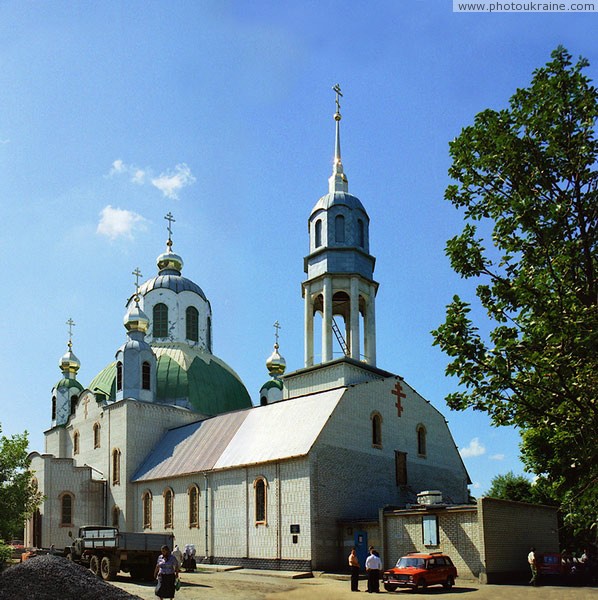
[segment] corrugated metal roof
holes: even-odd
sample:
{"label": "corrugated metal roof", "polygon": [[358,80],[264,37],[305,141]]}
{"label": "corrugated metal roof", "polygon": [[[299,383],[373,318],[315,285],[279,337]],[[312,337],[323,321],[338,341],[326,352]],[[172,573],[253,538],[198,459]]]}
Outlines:
{"label": "corrugated metal roof", "polygon": [[303,397],[217,416],[203,421],[169,431],[133,477],[133,481],[143,481],[166,478],[197,472],[235,467],[307,455],[332,413],[345,390],[341,388]]}

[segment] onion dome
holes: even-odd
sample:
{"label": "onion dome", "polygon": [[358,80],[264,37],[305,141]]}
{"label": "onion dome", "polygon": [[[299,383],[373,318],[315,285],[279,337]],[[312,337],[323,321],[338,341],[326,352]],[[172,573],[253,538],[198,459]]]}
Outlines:
{"label": "onion dome", "polygon": [[150,321],[146,314],[140,309],[138,302],[138,298],[136,298],[136,302],[126,314],[123,320],[125,328],[130,332],[134,331],[138,331],[144,334],[148,331]]}
{"label": "onion dome", "polygon": [[164,253],[160,254],[157,259],[157,264],[160,275],[172,274],[176,275],[180,275],[184,263],[181,257],[173,252],[171,248],[172,244],[171,240],[168,240],[168,250]]}
{"label": "onion dome", "polygon": [[61,358],[59,362],[59,366],[61,370],[65,375],[70,374],[75,375],[78,371],[81,365],[80,361],[72,351],[72,345],[69,340],[68,346],[68,350]]}
{"label": "onion dome", "polygon": [[285,373],[286,367],[286,362],[284,358],[280,355],[278,351],[279,347],[278,343],[275,343],[273,352],[266,361],[266,366],[271,377],[276,378],[280,376]]}

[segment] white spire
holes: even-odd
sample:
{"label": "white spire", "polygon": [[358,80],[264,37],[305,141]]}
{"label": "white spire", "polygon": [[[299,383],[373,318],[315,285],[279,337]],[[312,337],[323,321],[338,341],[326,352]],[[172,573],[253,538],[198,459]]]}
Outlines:
{"label": "white spire", "polygon": [[339,98],[342,97],[341,89],[339,84],[337,84],[332,88],[336,95],[336,110],[334,117],[336,123],[335,142],[335,151],[332,176],[329,179],[329,193],[340,192],[348,192],[348,182],[343,170],[343,167],[341,158],[340,135],[340,121],[342,117],[340,111],[340,102]]}

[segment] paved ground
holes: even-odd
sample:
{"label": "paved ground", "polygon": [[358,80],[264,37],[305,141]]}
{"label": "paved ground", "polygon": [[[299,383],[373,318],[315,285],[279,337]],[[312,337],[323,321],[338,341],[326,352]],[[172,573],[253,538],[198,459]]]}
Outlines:
{"label": "paved ground", "polygon": [[[351,593],[348,579],[341,579],[328,575],[310,578],[296,579],[292,578],[295,574],[286,572],[282,573],[258,571],[241,569],[216,572],[181,573],[181,579],[183,584],[176,596],[178,600],[348,600],[357,597],[370,598],[361,594]],[[542,586],[535,588],[526,586],[496,585],[482,585],[472,582],[458,580],[455,588],[447,592],[441,587],[433,587],[415,596],[441,599],[468,600],[598,600],[598,588],[576,588],[552,586]],[[128,576],[120,576],[114,584],[146,600],[156,600],[154,593],[154,585],[150,583],[133,583]],[[383,592],[379,595],[399,600],[413,597],[409,590],[401,590],[393,593]],[[360,590],[366,590],[366,581],[360,581]]]}

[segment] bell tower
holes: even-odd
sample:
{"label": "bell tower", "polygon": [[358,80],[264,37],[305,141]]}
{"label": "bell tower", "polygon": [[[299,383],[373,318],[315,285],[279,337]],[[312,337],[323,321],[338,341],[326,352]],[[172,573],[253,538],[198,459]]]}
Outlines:
{"label": "bell tower", "polygon": [[[340,132],[341,117],[340,108],[341,89],[338,83],[333,89],[336,95],[335,130],[335,148],[332,174],[329,180],[329,192],[320,198],[312,210],[308,220],[309,236],[309,253],[304,260],[304,268],[308,278],[302,284],[305,315],[304,339],[305,343],[305,366],[310,367],[319,362],[325,363],[344,356],[376,366],[375,301],[378,285],[373,278],[375,259],[369,252],[369,217],[359,198],[348,193],[348,182],[341,159]],[[314,350],[314,320],[321,315],[321,361]]]}

